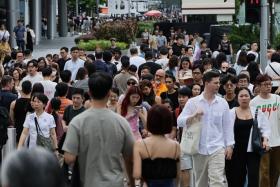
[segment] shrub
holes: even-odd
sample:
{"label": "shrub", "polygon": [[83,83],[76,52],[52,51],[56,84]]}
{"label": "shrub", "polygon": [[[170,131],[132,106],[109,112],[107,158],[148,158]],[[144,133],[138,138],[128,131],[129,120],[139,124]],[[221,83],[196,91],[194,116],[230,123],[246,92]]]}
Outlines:
{"label": "shrub", "polygon": [[[83,49],[87,51],[93,51],[97,48],[101,48],[103,50],[109,49],[111,45],[111,44],[110,40],[95,40],[83,41],[81,40],[78,45],[78,47]],[[122,50],[126,49],[128,48],[128,44],[124,42],[116,42],[117,47],[121,49]]]}
{"label": "shrub", "polygon": [[130,43],[135,40],[137,29],[137,24],[136,20],[115,20],[117,21],[112,21],[103,23],[98,30],[97,30],[95,35],[97,39],[103,39],[108,40],[113,37],[117,39],[117,41],[128,43]]}
{"label": "shrub", "polygon": [[91,40],[96,39],[96,38],[93,33],[88,34],[82,35],[74,39],[75,43],[78,44],[81,40],[85,42]]}
{"label": "shrub", "polygon": [[137,36],[138,37],[140,38],[142,33],[146,29],[150,31],[153,31],[154,27],[154,23],[157,23],[154,21],[140,21],[136,24],[138,25]]}

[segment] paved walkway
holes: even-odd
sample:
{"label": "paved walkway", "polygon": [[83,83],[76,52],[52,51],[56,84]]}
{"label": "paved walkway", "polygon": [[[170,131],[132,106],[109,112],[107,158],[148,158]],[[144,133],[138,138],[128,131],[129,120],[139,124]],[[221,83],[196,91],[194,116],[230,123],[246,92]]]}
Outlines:
{"label": "paved walkway", "polygon": [[53,40],[42,40],[39,45],[35,46],[34,45],[33,58],[45,57],[47,53],[48,54],[59,54],[59,51],[61,47],[68,47],[70,51],[71,46],[72,47],[75,46],[74,38],[78,36],[74,36],[72,37],[70,36],[66,37],[58,37]]}

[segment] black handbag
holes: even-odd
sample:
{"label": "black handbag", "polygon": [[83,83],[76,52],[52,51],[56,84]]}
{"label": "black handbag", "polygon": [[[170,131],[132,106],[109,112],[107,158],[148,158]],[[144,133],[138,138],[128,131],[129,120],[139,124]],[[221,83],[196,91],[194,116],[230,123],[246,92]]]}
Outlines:
{"label": "black handbag", "polygon": [[48,138],[44,136],[42,132],[38,123],[37,117],[35,117],[34,120],[35,120],[35,124],[37,133],[37,139],[36,143],[37,145],[47,149],[52,152],[55,150],[51,139],[50,137]]}
{"label": "black handbag", "polygon": [[257,116],[258,114],[258,109],[256,109],[255,114],[255,116],[252,129],[252,137],[251,141],[252,143],[252,148],[253,152],[257,153],[262,156],[265,152],[265,150],[262,146],[262,143],[263,141],[261,132],[258,126]]}

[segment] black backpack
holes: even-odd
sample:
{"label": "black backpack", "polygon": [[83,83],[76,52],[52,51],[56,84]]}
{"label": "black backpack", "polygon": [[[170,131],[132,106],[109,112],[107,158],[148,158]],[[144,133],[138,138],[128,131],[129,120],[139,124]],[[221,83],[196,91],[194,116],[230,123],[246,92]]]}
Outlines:
{"label": "black backpack", "polygon": [[7,133],[7,129],[9,124],[9,114],[8,110],[4,107],[0,106],[0,148],[4,145],[6,144],[8,137]]}

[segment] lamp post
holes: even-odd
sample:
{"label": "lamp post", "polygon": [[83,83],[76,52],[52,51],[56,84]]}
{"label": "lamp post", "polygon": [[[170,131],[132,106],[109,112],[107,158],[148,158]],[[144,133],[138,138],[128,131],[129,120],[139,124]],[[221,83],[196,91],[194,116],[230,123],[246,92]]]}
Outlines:
{"label": "lamp post", "polygon": [[79,4],[79,0],[76,0],[76,16],[80,15],[79,14],[79,6],[78,8]]}

